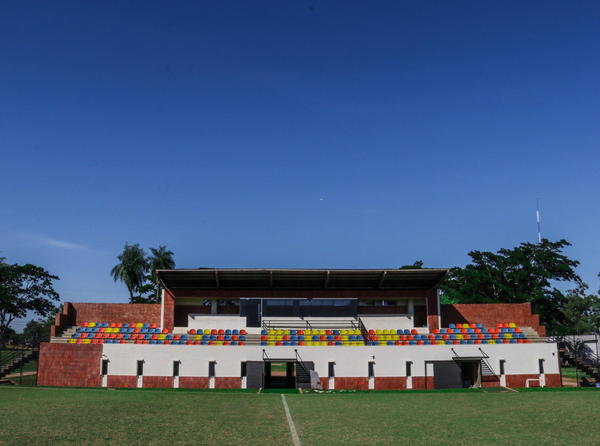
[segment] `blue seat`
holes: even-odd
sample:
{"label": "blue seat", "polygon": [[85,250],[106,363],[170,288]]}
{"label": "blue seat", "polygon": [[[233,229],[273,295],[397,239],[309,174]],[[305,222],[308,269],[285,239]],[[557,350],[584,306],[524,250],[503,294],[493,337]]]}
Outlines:
{"label": "blue seat", "polygon": [[225,335],[224,337],[224,341],[231,341],[231,335]]}
{"label": "blue seat", "polygon": [[144,328],[140,329],[140,334],[148,334],[148,330],[147,328]]}
{"label": "blue seat", "polygon": [[488,330],[485,328],[481,328],[480,330],[482,334],[484,334],[488,333]]}
{"label": "blue seat", "polygon": [[268,330],[261,330],[261,335],[268,335]]}
{"label": "blue seat", "polygon": [[349,341],[356,341],[356,336],[354,335],[349,335],[348,338]]}
{"label": "blue seat", "polygon": [[238,342],[236,341],[232,341],[230,345],[233,346],[237,346],[238,344]]}
{"label": "blue seat", "polygon": [[244,341],[246,340],[246,336],[244,335],[240,335],[238,338],[239,341]]}
{"label": "blue seat", "polygon": [[[232,332],[233,335],[239,335],[239,331],[238,329],[234,329]],[[265,334],[268,334],[268,330],[267,333]],[[265,331],[267,330],[262,330]],[[261,333],[262,335],[262,332]]]}
{"label": "blue seat", "polygon": [[333,335],[340,335],[340,331],[338,330],[333,330]]}
{"label": "blue seat", "polygon": [[75,334],[74,332],[73,338],[80,338],[81,334],[82,333],[77,332]]}
{"label": "blue seat", "polygon": [[184,334],[180,336],[180,339],[183,340],[187,340],[188,338],[189,337],[185,334]]}
{"label": "blue seat", "polygon": [[[409,340],[409,345],[417,345],[416,341],[412,340],[410,342]],[[394,345],[394,342],[390,341],[389,340],[387,345]]]}
{"label": "blue seat", "polygon": [[440,331],[440,334],[447,334],[446,329],[442,328],[438,331]]}
{"label": "blue seat", "polygon": [[483,339],[482,341],[481,339],[481,344],[488,344],[488,340],[487,339]]}
{"label": "blue seat", "polygon": [[362,335],[356,335],[356,341],[363,341],[363,339]]}
{"label": "blue seat", "polygon": [[149,344],[155,345],[157,344],[157,340],[151,340],[150,339]]}
{"label": "blue seat", "polygon": [[127,333],[127,328],[122,327],[119,329],[119,333],[123,334]]}
{"label": "blue seat", "polygon": [[303,341],[305,340],[305,336],[303,335],[298,335],[298,339],[299,341]]}
{"label": "blue seat", "polygon": [[481,329],[483,328],[483,325],[481,323],[477,323],[476,326],[476,328]]}
{"label": "blue seat", "polygon": [[[259,345],[263,346],[267,346],[269,344],[265,341],[261,341],[261,344]],[[204,346],[204,343],[203,344]]]}
{"label": "blue seat", "polygon": [[232,333],[230,329],[226,329],[225,331],[225,335],[227,335],[231,336]]}
{"label": "blue seat", "polygon": [[442,340],[442,335],[440,334],[436,334],[435,337],[436,340]]}
{"label": "blue seat", "polygon": [[470,334],[474,334],[474,329],[470,328],[468,330],[467,328],[467,333]]}
{"label": "blue seat", "polygon": [[92,332],[92,328],[90,327],[86,327],[84,331],[86,333],[90,333]]}
{"label": "blue seat", "polygon": [[143,328],[147,329],[150,328],[150,324],[148,323],[144,323],[142,327]]}
{"label": "blue seat", "polygon": [[202,336],[201,340],[205,341],[209,341],[210,339],[210,335],[202,335]]}
{"label": "blue seat", "polygon": [[283,346],[290,346],[290,342],[288,341],[283,341]]}
{"label": "blue seat", "polygon": [[455,324],[451,323],[450,325],[449,323],[449,328],[454,329],[456,328]]}
{"label": "blue seat", "polygon": [[468,345],[472,345],[474,344],[474,340],[468,340],[467,343]]}
{"label": "blue seat", "polygon": [[375,346],[379,346],[380,345],[379,341],[373,341],[373,345]]}
{"label": "blue seat", "polygon": [[399,330],[396,330],[396,334],[399,335],[403,335],[404,333],[405,332],[401,329],[397,329]]}
{"label": "blue seat", "polygon": [[210,335],[210,336],[209,340],[212,341],[216,341],[217,339],[217,335]]}
{"label": "blue seat", "polygon": [[484,335],[485,337],[485,339],[490,339],[492,338],[491,334],[490,335],[489,333]]}
{"label": "blue seat", "polygon": [[129,323],[123,323],[122,326],[124,328],[129,328]]}
{"label": "blue seat", "polygon": [[134,330],[133,328],[128,328],[127,331],[128,334],[132,334]]}
{"label": "blue seat", "polygon": [[455,334],[451,334],[450,336],[449,334],[450,339],[452,340],[456,340],[456,336]]}
{"label": "blue seat", "polygon": [[460,340],[460,344],[463,345],[467,344],[468,342],[469,341],[462,339],[464,340]]}
{"label": "blue seat", "polygon": [[128,334],[124,334],[122,338],[126,340],[129,340],[130,339],[130,335]]}
{"label": "blue seat", "polygon": [[335,346],[341,346],[344,344],[340,341],[335,341]]}
{"label": "blue seat", "polygon": [[317,335],[313,335],[312,338],[313,341],[317,341],[319,340],[319,336]]}
{"label": "blue seat", "polygon": [[422,342],[424,343],[422,344],[427,345],[431,345],[430,341],[428,340],[426,340]]}
{"label": "blue seat", "polygon": [[148,334],[147,333],[144,337],[145,340],[150,340],[152,339],[152,335]]}
{"label": "blue seat", "polygon": [[208,341],[203,341],[205,340],[201,341],[201,345],[208,345]]}
{"label": "blue seat", "polygon": [[516,344],[517,342],[517,340],[515,339],[510,339],[509,343],[512,344]]}
{"label": "blue seat", "polygon": [[85,327],[78,327],[76,331],[77,332],[79,332],[80,333],[85,331]]}
{"label": "blue seat", "polygon": [[332,341],[334,340],[334,336],[332,335],[328,335],[326,339],[328,341]]}
{"label": "blue seat", "polygon": [[296,338],[299,338],[295,335],[290,335],[290,341],[297,341],[298,339]]}
{"label": "blue seat", "polygon": [[445,345],[453,345],[453,342],[450,340],[445,340]]}
{"label": "blue seat", "polygon": [[408,329],[404,329],[404,330],[403,334],[406,335],[410,335],[411,333],[412,332]]}
{"label": "blue seat", "polygon": [[109,323],[107,322],[102,323],[100,324],[103,328],[107,328],[109,327]]}

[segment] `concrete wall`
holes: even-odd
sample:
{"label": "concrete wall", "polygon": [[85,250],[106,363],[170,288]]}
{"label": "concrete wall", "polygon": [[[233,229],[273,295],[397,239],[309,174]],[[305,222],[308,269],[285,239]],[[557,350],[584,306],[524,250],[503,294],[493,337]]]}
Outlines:
{"label": "concrete wall", "polygon": [[539,378],[539,359],[544,359],[544,367],[548,385],[560,386],[558,356],[556,344],[539,344],[511,344],[472,346],[466,345],[440,346],[411,346],[319,347],[260,347],[256,346],[236,347],[199,346],[117,345],[107,344],[103,346],[103,353],[109,361],[109,376],[135,376],[137,360],[144,360],[144,380],[148,376],[172,377],[173,361],[180,361],[180,379],[185,377],[194,382],[206,382],[202,378],[208,380],[209,362],[216,361],[216,376],[223,385],[236,386],[241,380],[241,361],[262,361],[264,351],[268,357],[295,359],[295,348],[303,361],[312,361],[321,378],[327,378],[329,362],[335,362],[336,388],[361,388],[368,384],[368,362],[375,361],[375,388],[405,388],[406,382],[406,362],[412,362],[412,372],[413,388],[425,387],[432,388],[432,369],[430,362],[452,360],[455,351],[461,357],[481,356],[480,346],[489,357],[488,361],[495,373],[499,374],[499,361],[504,360],[508,386],[524,387],[526,378]]}

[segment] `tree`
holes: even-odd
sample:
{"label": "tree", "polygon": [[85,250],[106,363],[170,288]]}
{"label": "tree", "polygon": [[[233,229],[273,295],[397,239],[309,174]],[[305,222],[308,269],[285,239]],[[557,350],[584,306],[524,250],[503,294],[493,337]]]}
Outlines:
{"label": "tree", "polygon": [[500,249],[497,253],[474,251],[468,252],[473,262],[463,268],[457,267],[451,269],[441,288],[446,301],[465,303],[531,303],[533,312],[539,314],[541,323],[545,325],[550,333],[554,333],[566,319],[561,310],[565,302],[565,296],[559,290],[552,286],[553,281],[575,282],[579,286],[582,282],[573,269],[580,263],[561,254],[564,247],[571,245],[565,240],[554,242],[543,239],[540,244],[524,243],[512,249]]}
{"label": "tree", "polygon": [[30,264],[22,265],[0,264],[0,348],[5,348],[5,335],[9,326],[14,319],[25,317],[30,310],[42,317],[48,316],[55,308],[53,301],[59,301],[59,294],[53,290],[53,280],[60,280],[57,276],[51,275],[42,268]]}
{"label": "tree", "polygon": [[55,323],[55,317],[56,313],[63,313],[63,303],[60,306],[55,308],[45,319],[29,320],[23,331],[23,337],[25,341],[46,340],[50,338],[51,328]]}
{"label": "tree", "polygon": [[588,287],[585,283],[581,283],[576,289],[566,291],[565,300],[562,310],[564,317],[563,324],[555,330],[555,334],[564,335],[572,335],[597,332],[600,325],[600,299],[597,295],[587,294]]}
{"label": "tree", "polygon": [[415,264],[408,265],[404,265],[399,268],[400,269],[423,269],[423,261],[419,260],[415,262],[413,263]]}
{"label": "tree", "polygon": [[134,294],[146,279],[145,274],[149,268],[149,262],[146,252],[137,244],[131,245],[125,243],[124,252],[117,257],[120,263],[112,269],[111,274],[115,282],[120,281],[125,283],[130,295],[130,303],[134,303]]}
{"label": "tree", "polygon": [[156,283],[157,283],[156,276],[156,269],[175,269],[175,262],[173,258],[174,253],[171,251],[167,251],[166,246],[160,246],[160,244],[158,249],[150,248],[152,254],[150,257],[150,277],[151,283],[155,286],[156,290],[156,302],[159,302],[159,294],[160,290]]}

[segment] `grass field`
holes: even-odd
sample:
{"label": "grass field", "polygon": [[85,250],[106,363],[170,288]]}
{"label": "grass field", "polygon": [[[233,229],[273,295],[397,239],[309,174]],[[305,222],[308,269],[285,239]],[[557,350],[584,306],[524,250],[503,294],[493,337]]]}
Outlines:
{"label": "grass field", "polygon": [[[430,392],[424,393],[400,392],[384,393],[284,394],[302,445],[390,445],[399,444],[422,445],[492,445],[595,445],[599,444],[600,428],[595,421],[600,415],[600,391],[596,389],[575,389],[571,391],[544,389],[540,391],[500,393],[485,393],[481,391]],[[293,445],[281,395],[277,393],[258,394],[245,392],[162,390],[107,390],[21,387],[0,388],[0,445],[40,444],[142,444],[265,445]]]}

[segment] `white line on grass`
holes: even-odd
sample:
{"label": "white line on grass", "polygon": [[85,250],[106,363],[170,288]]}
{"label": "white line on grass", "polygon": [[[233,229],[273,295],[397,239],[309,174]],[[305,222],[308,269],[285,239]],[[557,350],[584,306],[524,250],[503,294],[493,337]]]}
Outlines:
{"label": "white line on grass", "polygon": [[301,446],[301,444],[294,424],[284,395],[282,393],[281,395],[282,399],[286,414],[286,415],[288,422],[292,435],[294,446]]}

